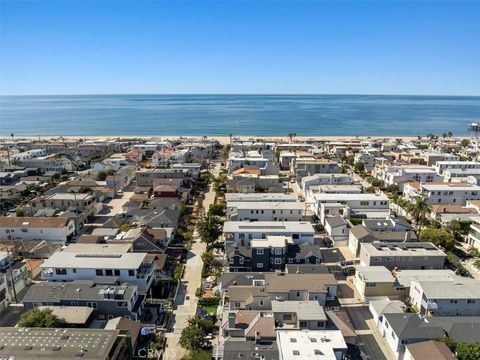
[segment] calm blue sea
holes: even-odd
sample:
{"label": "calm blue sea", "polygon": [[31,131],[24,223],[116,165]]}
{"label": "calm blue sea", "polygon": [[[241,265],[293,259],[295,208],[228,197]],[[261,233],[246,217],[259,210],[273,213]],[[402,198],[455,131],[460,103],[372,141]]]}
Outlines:
{"label": "calm blue sea", "polygon": [[467,123],[480,119],[480,97],[414,96],[331,95],[93,95],[89,96],[0,96],[0,134],[33,135],[226,135],[232,133],[236,135],[285,135],[291,132],[301,135],[421,135],[451,131],[458,135],[467,135]]}

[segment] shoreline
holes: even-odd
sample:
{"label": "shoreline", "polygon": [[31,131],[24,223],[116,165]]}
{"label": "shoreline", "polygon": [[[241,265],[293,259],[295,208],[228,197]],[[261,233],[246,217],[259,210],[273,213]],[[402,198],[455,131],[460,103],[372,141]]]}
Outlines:
{"label": "shoreline", "polygon": [[[153,141],[175,140],[180,139],[189,140],[201,140],[204,136],[184,135],[172,135],[162,136],[154,135],[150,136],[142,135],[14,135],[14,141],[27,140],[51,140],[60,141],[77,140],[81,139],[86,140],[101,140],[105,141],[112,140],[131,140],[135,139]],[[407,141],[417,140],[418,136],[397,136],[391,135],[387,136],[371,135],[373,136],[365,135],[360,136],[344,135],[313,135],[311,136],[295,136],[292,142],[301,142],[309,140],[343,141],[362,140],[371,140],[384,139],[388,140],[395,139],[400,139]],[[279,136],[273,135],[269,136],[253,135],[238,135],[233,137],[233,141],[249,141],[282,142],[290,142],[289,136]],[[219,140],[220,144],[225,145],[230,142],[229,136],[218,136],[214,135],[210,136],[206,135],[207,139]],[[10,141],[12,138],[8,135],[0,135],[0,141]],[[427,136],[422,136],[422,139],[427,139]],[[463,138],[461,137],[453,137],[456,138]]]}

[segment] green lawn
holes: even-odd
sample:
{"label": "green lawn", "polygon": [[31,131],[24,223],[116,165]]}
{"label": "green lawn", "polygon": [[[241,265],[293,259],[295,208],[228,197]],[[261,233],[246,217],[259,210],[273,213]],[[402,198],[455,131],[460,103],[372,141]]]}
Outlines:
{"label": "green lawn", "polygon": [[217,306],[204,306],[200,307],[208,314],[211,314],[216,315],[217,310]]}

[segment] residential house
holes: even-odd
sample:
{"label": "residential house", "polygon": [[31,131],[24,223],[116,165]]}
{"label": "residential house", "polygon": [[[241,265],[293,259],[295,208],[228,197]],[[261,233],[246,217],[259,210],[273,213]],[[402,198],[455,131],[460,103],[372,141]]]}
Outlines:
{"label": "residential house", "polygon": [[428,360],[432,359],[441,360],[457,360],[456,356],[444,342],[433,340],[425,341],[406,345],[406,349],[404,357],[404,360]]}
{"label": "residential house", "polygon": [[282,301],[289,301],[293,300],[302,301],[319,301],[324,306],[327,300],[334,300],[336,296],[338,283],[333,274],[289,274],[279,272],[275,273],[264,273],[262,277],[258,279],[251,277],[249,285],[230,284],[227,288],[222,284],[222,290],[225,296],[227,293],[229,297],[229,309],[266,310],[271,310],[271,302],[275,300]]}
{"label": "residential house", "polygon": [[72,238],[75,231],[74,221],[66,217],[0,217],[0,239],[5,240],[45,240],[49,242],[55,242],[66,243]]}
{"label": "residential house", "polygon": [[277,328],[293,330],[294,329],[307,330],[314,330],[325,329],[327,322],[327,318],[323,308],[318,301],[279,301],[275,300],[271,302],[272,309],[275,319],[275,323],[277,324]]}
{"label": "residential house", "polygon": [[[360,255],[360,251],[362,244],[367,243],[380,242],[387,243],[394,242],[392,243],[401,242],[416,242],[417,238],[412,228],[407,231],[408,227],[398,226],[398,219],[364,219],[363,223],[370,227],[368,228],[363,225],[356,225],[349,229],[349,234],[348,245],[350,252],[357,257]],[[375,222],[378,224],[375,226]]]}
{"label": "residential house", "polygon": [[81,281],[77,280],[69,282],[41,282],[30,286],[22,301],[26,311],[41,306],[89,307],[93,309],[93,317],[100,320],[107,320],[119,316],[131,319],[136,320],[141,313],[143,305],[143,297],[139,295],[137,286],[132,284],[126,283],[119,285],[109,283],[104,284],[93,281]]}
{"label": "residential house", "polygon": [[257,343],[261,341],[270,341],[275,340],[276,336],[275,329],[275,320],[272,312],[248,310],[237,310],[225,312],[222,322],[221,329],[222,335],[225,340],[250,341],[256,341]]}
{"label": "residential house", "polygon": [[339,163],[335,161],[327,159],[315,159],[313,160],[296,160],[292,161],[290,170],[291,174],[296,176],[297,180],[298,181],[305,176],[310,176],[316,174],[338,174],[342,173],[342,169]]}
{"label": "residential house", "polygon": [[438,317],[425,317],[418,314],[410,313],[386,313],[383,317],[378,327],[380,332],[385,339],[387,344],[399,360],[404,360],[407,345],[444,337],[446,333],[454,342],[480,342],[480,332],[471,330],[480,327],[480,317],[471,316],[465,317],[460,316]]}
{"label": "residential house", "polygon": [[325,230],[329,236],[337,246],[346,245],[349,235],[349,229],[347,223],[342,216],[335,216],[331,217],[325,217]]}

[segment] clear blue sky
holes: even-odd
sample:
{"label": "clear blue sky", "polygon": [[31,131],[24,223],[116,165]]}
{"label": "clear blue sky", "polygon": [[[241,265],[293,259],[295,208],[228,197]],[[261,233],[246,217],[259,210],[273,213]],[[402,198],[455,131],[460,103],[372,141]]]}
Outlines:
{"label": "clear blue sky", "polygon": [[114,93],[324,93],[480,95],[480,1],[372,1],[368,2],[282,1],[247,2],[243,1],[210,2],[162,1],[10,1],[0,0],[0,94],[91,94]]}

